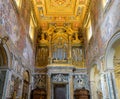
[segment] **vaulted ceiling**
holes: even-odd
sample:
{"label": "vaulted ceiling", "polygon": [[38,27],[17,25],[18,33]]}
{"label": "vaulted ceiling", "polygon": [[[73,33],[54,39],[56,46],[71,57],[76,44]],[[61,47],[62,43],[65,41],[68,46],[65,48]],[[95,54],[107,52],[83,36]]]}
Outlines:
{"label": "vaulted ceiling", "polygon": [[39,23],[39,24],[43,31],[47,31],[48,30],[50,25],[53,25],[58,27],[69,26],[71,27],[71,29],[76,31],[79,28],[83,27],[84,24],[86,20],[86,16],[88,15],[88,9],[90,1],[91,0],[33,0],[35,12],[37,17],[37,19]]}

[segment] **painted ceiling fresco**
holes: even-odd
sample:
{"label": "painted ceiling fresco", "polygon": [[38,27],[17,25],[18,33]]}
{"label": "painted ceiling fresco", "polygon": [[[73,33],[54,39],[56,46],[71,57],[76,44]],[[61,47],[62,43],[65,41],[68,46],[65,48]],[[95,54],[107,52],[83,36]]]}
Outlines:
{"label": "painted ceiling fresco", "polygon": [[72,29],[76,30],[77,29],[79,28],[77,27],[82,27],[83,25],[86,14],[87,12],[88,14],[88,10],[87,9],[89,5],[89,1],[91,0],[33,0],[33,1],[35,12],[37,16],[38,21],[43,30],[47,31],[50,25],[63,26],[70,25]]}

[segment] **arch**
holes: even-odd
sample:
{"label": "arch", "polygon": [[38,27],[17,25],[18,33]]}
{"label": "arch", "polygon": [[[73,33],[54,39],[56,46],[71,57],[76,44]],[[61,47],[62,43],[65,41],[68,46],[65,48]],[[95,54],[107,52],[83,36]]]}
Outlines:
{"label": "arch", "polygon": [[106,46],[105,57],[105,62],[104,71],[108,71],[106,72],[107,78],[108,79],[110,79],[110,81],[106,81],[111,83],[110,85],[108,82],[108,86],[109,96],[111,98],[116,98],[119,96],[115,93],[117,93],[117,89],[116,88],[118,87],[115,80],[116,80],[116,76],[115,78],[116,74],[115,76],[115,71],[112,71],[117,67],[113,66],[116,65],[114,63],[114,59],[115,53],[117,48],[120,47],[120,31],[119,31],[115,33],[109,41],[107,47]]}
{"label": "arch", "polygon": [[0,44],[0,66],[7,66],[8,65],[8,61],[6,52],[2,44]]}
{"label": "arch", "polygon": [[116,48],[119,43],[120,45],[120,31],[119,31],[115,33],[111,39],[110,39],[106,48],[105,55],[105,65],[104,70],[109,69],[114,69],[113,60],[115,52],[115,48]]}
{"label": "arch", "polygon": [[4,67],[10,67],[11,60],[10,56],[10,52],[8,48],[7,44],[0,43],[0,68],[1,66]]}
{"label": "arch", "polygon": [[28,82],[30,82],[30,75],[28,70],[25,70],[23,73],[23,79]]}

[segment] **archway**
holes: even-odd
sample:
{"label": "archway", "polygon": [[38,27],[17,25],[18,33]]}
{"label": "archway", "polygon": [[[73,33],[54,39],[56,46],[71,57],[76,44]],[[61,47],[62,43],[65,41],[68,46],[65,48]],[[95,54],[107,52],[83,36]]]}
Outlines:
{"label": "archway", "polygon": [[0,42],[0,97],[2,97],[7,93],[4,93],[4,89],[5,91],[4,87],[7,85],[5,85],[6,79],[7,69],[3,69],[7,67],[8,69],[8,65],[9,61],[8,63],[8,57],[6,49],[7,49],[6,46],[7,45]]}
{"label": "archway", "polygon": [[120,90],[119,92],[120,87],[119,80],[120,82],[119,75],[119,70],[120,72],[119,64],[120,60],[119,62],[120,48],[120,32],[119,32],[115,34],[111,39],[108,44],[107,49],[106,47],[105,60],[105,66],[104,71],[106,71],[106,78],[108,87],[109,97],[111,99],[117,99],[118,97],[119,95],[120,97]]}
{"label": "archway", "polygon": [[118,97],[120,97],[120,45],[118,46],[117,47],[116,49],[115,47],[114,61],[113,59],[114,70],[115,74],[116,88],[118,93]]}
{"label": "archway", "polygon": [[8,65],[8,61],[7,54],[4,47],[3,48],[3,44],[0,44],[0,67],[7,66]]}
{"label": "archway", "polygon": [[24,78],[23,85],[22,98],[23,99],[28,99],[29,95],[29,90],[30,78],[29,73],[26,69],[26,71],[24,71],[23,76],[24,77],[23,80]]}

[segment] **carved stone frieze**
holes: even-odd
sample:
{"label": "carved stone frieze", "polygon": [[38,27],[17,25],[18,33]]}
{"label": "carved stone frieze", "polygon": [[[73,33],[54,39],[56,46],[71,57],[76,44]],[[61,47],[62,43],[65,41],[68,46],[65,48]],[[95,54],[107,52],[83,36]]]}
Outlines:
{"label": "carved stone frieze", "polygon": [[73,46],[72,51],[72,64],[76,66],[84,67],[84,60],[83,62],[84,58],[83,56],[84,56],[82,47],[78,46],[78,47]]}
{"label": "carved stone frieze", "polygon": [[48,63],[48,47],[39,47],[38,45],[37,50],[36,59],[36,63],[37,67],[42,67],[47,65]]}
{"label": "carved stone frieze", "polygon": [[84,88],[88,90],[89,90],[89,86],[88,77],[86,74],[75,74],[74,77],[74,90],[78,89],[82,89]]}
{"label": "carved stone frieze", "polygon": [[52,77],[52,82],[57,83],[67,83],[69,81],[68,76],[69,75],[63,74],[53,74]]}
{"label": "carved stone frieze", "polygon": [[39,88],[46,88],[46,75],[44,74],[35,74],[34,77],[34,88],[38,87]]}

